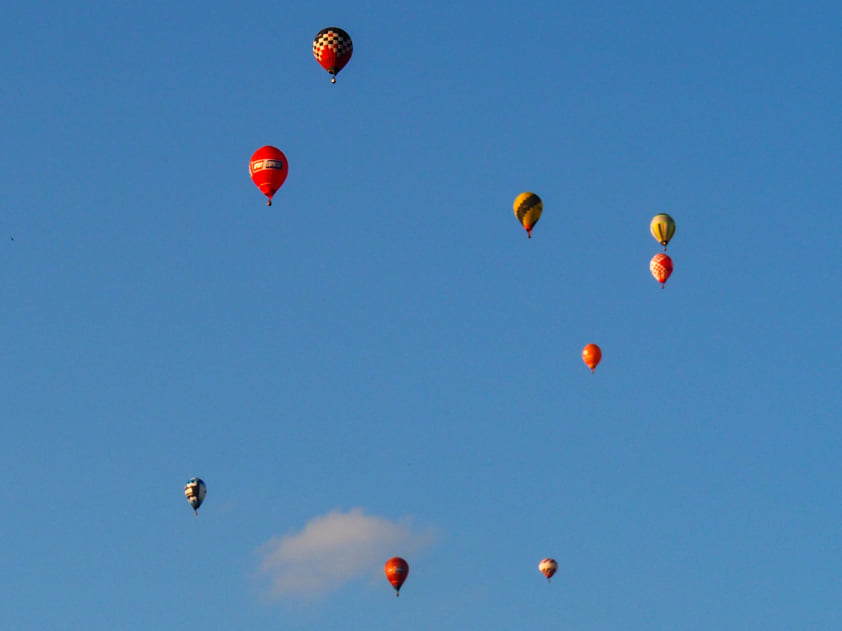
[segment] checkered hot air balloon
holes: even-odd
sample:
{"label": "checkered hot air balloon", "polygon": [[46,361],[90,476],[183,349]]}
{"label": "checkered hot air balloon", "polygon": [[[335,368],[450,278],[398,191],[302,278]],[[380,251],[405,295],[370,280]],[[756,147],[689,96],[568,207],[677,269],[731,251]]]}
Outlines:
{"label": "checkered hot air balloon", "polygon": [[328,27],[318,32],[313,41],[313,52],[316,59],[325,70],[332,75],[331,83],[336,83],[336,75],[350,60],[353,50],[353,43],[347,32],[337,27]]}
{"label": "checkered hot air balloon", "polygon": [[198,514],[198,509],[204,500],[207,492],[205,482],[198,477],[194,477],[189,480],[185,486],[184,492],[187,499],[193,509],[195,514]]}
{"label": "checkered hot air balloon", "polygon": [[667,255],[663,253],[658,253],[650,260],[650,270],[654,278],[664,287],[667,280],[673,271],[673,263],[671,258]]}

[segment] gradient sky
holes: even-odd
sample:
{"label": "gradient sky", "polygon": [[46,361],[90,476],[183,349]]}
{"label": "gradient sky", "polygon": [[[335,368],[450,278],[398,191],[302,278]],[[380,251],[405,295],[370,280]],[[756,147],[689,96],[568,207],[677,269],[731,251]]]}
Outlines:
{"label": "gradient sky", "polygon": [[[1,629],[165,630],[304,629],[531,629],[662,631],[824,630],[842,626],[840,432],[840,255],[842,6],[832,2],[353,2],[246,5],[213,1],[32,3],[13,0],[0,6],[0,131],[3,165],[0,175],[0,357]],[[247,175],[250,154],[267,143],[284,150],[290,174],[270,209]],[[354,56],[334,85],[312,57],[312,36],[330,24],[346,29],[354,40]],[[663,291],[649,274],[648,261],[660,248],[648,231],[649,219],[658,212],[672,213],[678,228],[669,248],[676,270]],[[545,213],[528,240],[510,205],[523,190],[541,195]],[[394,554],[408,558],[411,573],[397,600],[381,569]],[[194,475],[206,480],[209,495],[196,518],[184,498],[182,485]],[[580,359],[581,348],[592,341],[602,346],[603,360],[593,376]],[[549,586],[536,567],[546,555],[560,567]]]}

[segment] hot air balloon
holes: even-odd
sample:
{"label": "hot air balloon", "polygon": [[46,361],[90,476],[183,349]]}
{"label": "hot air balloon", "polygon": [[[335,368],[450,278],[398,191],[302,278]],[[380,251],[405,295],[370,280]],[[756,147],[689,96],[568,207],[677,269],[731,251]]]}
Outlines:
{"label": "hot air balloon", "polygon": [[524,192],[517,196],[513,203],[514,214],[521,223],[527,232],[529,238],[531,238],[531,232],[541,215],[543,207],[541,198],[536,194],[529,192]]}
{"label": "hot air balloon", "polygon": [[662,289],[664,286],[673,271],[673,263],[671,258],[667,255],[662,253],[658,253],[650,260],[650,270],[655,279],[661,283]]}
{"label": "hot air balloon", "polygon": [[673,219],[669,214],[661,213],[652,218],[650,225],[650,232],[657,241],[663,245],[665,252],[668,244],[675,232],[675,223]]}
{"label": "hot air balloon", "polygon": [[316,59],[323,68],[332,75],[331,83],[336,83],[336,75],[350,60],[353,50],[353,43],[347,32],[337,27],[328,27],[318,32],[313,41],[313,52]]}
{"label": "hot air balloon", "polygon": [[198,514],[198,510],[205,498],[206,494],[206,485],[202,479],[194,477],[189,480],[185,486],[184,492],[187,499],[196,514]]}
{"label": "hot air balloon", "polygon": [[282,151],[272,146],[264,146],[257,150],[251,158],[249,168],[251,177],[255,184],[268,199],[267,205],[272,206],[272,197],[282,186],[288,175],[288,163],[286,157]]}
{"label": "hot air balloon", "polygon": [[583,349],[582,356],[584,362],[591,370],[593,374],[594,370],[601,360],[602,354],[599,346],[591,343],[586,345]]}
{"label": "hot air balloon", "polygon": [[544,575],[547,579],[548,582],[550,582],[551,577],[556,573],[558,566],[557,562],[551,558],[544,558],[539,564],[539,569]]}
{"label": "hot air balloon", "polygon": [[409,569],[408,563],[403,559],[399,557],[393,557],[386,562],[384,570],[387,578],[390,583],[396,591],[396,596],[399,596],[399,592],[408,575]]}

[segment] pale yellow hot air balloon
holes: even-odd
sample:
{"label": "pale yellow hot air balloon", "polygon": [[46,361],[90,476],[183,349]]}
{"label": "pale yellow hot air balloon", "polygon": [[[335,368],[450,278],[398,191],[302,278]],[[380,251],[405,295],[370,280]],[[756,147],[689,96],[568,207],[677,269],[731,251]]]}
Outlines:
{"label": "pale yellow hot air balloon", "polygon": [[663,245],[665,252],[668,243],[674,235],[676,227],[675,222],[669,214],[661,213],[652,218],[650,225],[650,232],[657,241]]}

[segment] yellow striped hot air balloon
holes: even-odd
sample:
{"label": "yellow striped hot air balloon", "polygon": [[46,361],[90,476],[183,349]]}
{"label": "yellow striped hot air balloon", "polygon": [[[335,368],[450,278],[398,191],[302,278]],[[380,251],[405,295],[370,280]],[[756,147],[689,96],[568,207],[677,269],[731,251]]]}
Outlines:
{"label": "yellow striped hot air balloon", "polygon": [[531,238],[531,232],[541,215],[543,207],[541,199],[537,194],[530,192],[524,192],[516,197],[513,204],[514,214],[521,223],[527,232],[529,238]]}
{"label": "yellow striped hot air balloon", "polygon": [[663,245],[665,252],[668,243],[673,236],[676,228],[674,219],[669,214],[661,213],[652,218],[650,225],[650,232],[657,241]]}

